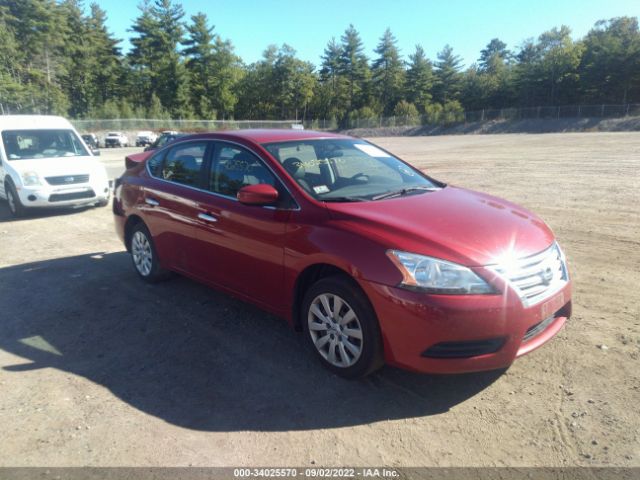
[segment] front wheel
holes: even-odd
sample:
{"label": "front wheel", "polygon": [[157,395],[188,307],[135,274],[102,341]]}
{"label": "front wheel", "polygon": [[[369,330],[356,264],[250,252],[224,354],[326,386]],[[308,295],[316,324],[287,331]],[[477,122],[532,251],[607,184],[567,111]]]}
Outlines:
{"label": "front wheel", "polygon": [[11,214],[14,218],[18,218],[24,216],[26,212],[26,208],[24,207],[16,190],[12,183],[5,181],[6,189],[6,196],[9,209]]}
{"label": "front wheel", "polygon": [[157,253],[150,232],[144,224],[140,223],[133,228],[131,239],[131,247],[130,247],[133,264],[136,271],[141,278],[147,282],[154,283],[167,277],[167,271],[161,268]]}
{"label": "front wheel", "polygon": [[343,276],[334,276],[317,281],[305,294],[301,311],[301,322],[310,345],[325,366],[336,374],[346,378],[364,377],[383,366],[383,353],[381,336],[377,318],[367,298],[353,281]]}

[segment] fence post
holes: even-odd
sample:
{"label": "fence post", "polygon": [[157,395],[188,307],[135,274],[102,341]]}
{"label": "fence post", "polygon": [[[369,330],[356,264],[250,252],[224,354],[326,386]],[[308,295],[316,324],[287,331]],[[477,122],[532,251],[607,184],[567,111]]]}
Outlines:
{"label": "fence post", "polygon": [[605,106],[606,105],[602,104],[601,109],[601,117],[604,117],[604,112]]}
{"label": "fence post", "polygon": [[578,105],[578,118],[581,118],[581,105]]}
{"label": "fence post", "polygon": [[623,116],[627,117],[629,112],[629,104],[627,104],[625,110],[625,115]]}

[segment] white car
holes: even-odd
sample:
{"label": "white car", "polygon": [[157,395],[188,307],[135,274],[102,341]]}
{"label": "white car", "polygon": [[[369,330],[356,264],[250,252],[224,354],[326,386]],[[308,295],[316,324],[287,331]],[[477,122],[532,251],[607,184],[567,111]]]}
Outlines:
{"label": "white car", "polygon": [[105,148],[114,147],[129,147],[129,139],[124,133],[120,132],[110,132],[105,136],[104,144]]}
{"label": "white car", "polygon": [[61,117],[51,116],[19,115],[0,116],[0,197],[7,200],[11,214],[16,217],[23,215],[27,209],[34,207],[52,207],[94,204],[105,207],[109,202],[110,192],[106,169],[91,152],[68,120]]}
{"label": "white car", "polygon": [[152,144],[157,140],[157,136],[154,132],[150,131],[141,131],[137,133],[136,142],[136,146],[147,146]]}

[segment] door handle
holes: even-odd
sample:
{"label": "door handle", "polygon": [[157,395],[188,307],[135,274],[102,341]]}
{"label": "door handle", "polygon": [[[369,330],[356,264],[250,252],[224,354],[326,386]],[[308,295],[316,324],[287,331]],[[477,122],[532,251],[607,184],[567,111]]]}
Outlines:
{"label": "door handle", "polygon": [[159,204],[160,203],[156,200],[152,198],[145,198],[145,203],[151,206],[158,206]]}
{"label": "door handle", "polygon": [[198,216],[199,219],[209,222],[217,222],[218,220],[217,218],[207,213],[199,213]]}

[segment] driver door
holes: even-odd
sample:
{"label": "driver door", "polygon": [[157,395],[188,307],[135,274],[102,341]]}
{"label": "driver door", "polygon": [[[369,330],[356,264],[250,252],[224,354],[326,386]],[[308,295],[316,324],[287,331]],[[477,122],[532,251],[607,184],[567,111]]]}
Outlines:
{"label": "driver door", "polygon": [[288,194],[272,172],[259,157],[239,145],[218,142],[208,173],[208,188],[211,193],[200,197],[198,208],[203,215],[199,216],[198,238],[201,245],[200,274],[212,282],[244,295],[273,310],[281,310],[283,303],[284,253],[286,226],[291,211],[284,201],[281,206],[251,206],[240,203],[236,197],[238,190],[245,185],[265,183],[275,186],[281,192],[281,197]]}

